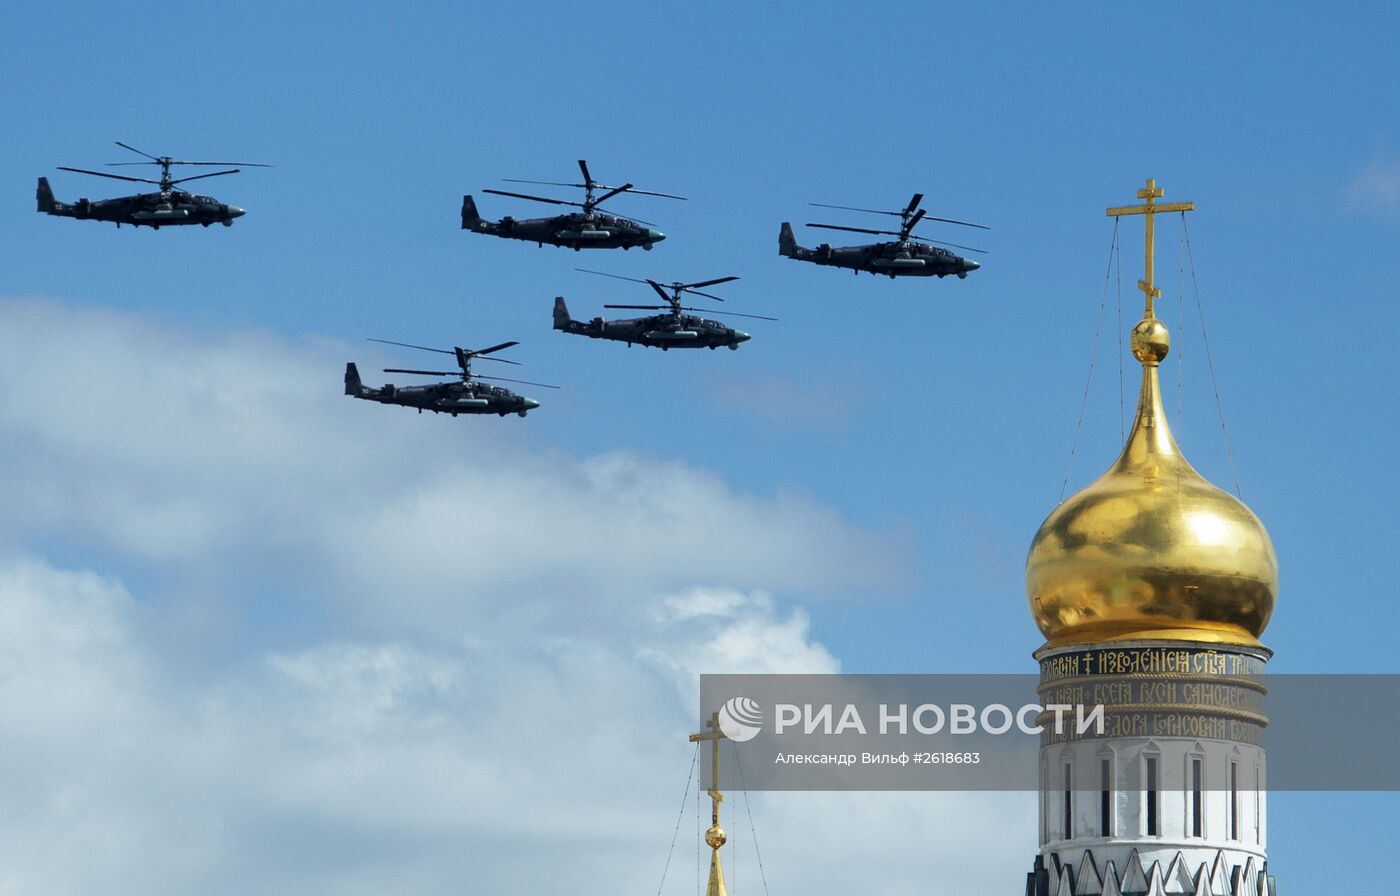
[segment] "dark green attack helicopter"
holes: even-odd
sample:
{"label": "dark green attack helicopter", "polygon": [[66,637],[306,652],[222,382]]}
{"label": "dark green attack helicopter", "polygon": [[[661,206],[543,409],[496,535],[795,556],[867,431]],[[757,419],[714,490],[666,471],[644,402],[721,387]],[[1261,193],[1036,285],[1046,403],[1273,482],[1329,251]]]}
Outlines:
{"label": "dark green attack helicopter", "polygon": [[895,216],[901,219],[900,231],[888,231],[828,224],[808,224],[809,227],[868,234],[895,236],[897,240],[850,247],[834,247],[826,243],[811,249],[797,244],[790,222],[783,222],[780,229],[779,255],[820,265],[852,269],[854,273],[866,272],[894,278],[898,276],[941,277],[952,275],[962,278],[981,267],[978,262],[966,259],[943,247],[947,246],[970,252],[985,253],[980,249],[930,240],[912,234],[913,228],[923,221],[937,221],[988,230],[984,225],[931,216],[919,207],[924,195],[917,192],[903,211],[884,211],[814,203],[816,207],[832,208]]}
{"label": "dark green attack helicopter", "polygon": [[[682,200],[686,197],[637,189],[630,183],[615,187],[599,184],[592,179],[586,161],[578,160],[584,182],[576,184],[506,179],[510,182],[572,187],[585,189],[584,202],[566,201],[526,194],[489,189],[482,192],[562,206],[572,206],[583,210],[551,217],[519,220],[508,216],[494,223],[481,217],[472,196],[464,196],[461,213],[461,229],[504,238],[535,242],[540,246],[547,244],[580,250],[584,248],[621,248],[625,250],[637,246],[647,250],[667,237],[648,222],[597,210],[600,204],[622,193],[628,193]],[[601,189],[603,196],[594,195]]]}
{"label": "dark green attack helicopter", "polygon": [[520,344],[514,340],[479,350],[469,350],[458,347],[447,350],[377,339],[371,341],[445,354],[454,355],[460,368],[460,372],[389,368],[383,372],[430,376],[460,376],[458,381],[416,386],[397,387],[391,384],[376,388],[364,386],[355,363],[347,363],[344,379],[345,395],[386,404],[395,404],[438,413],[459,414],[496,414],[503,417],[512,412],[523,418],[531,410],[539,407],[539,402],[516,394],[505,388],[480,382],[485,379],[556,389],[558,386],[499,377],[481,376],[473,377],[470,369],[473,358],[518,365],[518,362],[484,356]]}
{"label": "dark green attack helicopter", "polygon": [[[663,351],[673,348],[716,348],[724,346],[734,351],[752,336],[725,323],[682,313],[701,310],[680,305],[682,295],[688,293],[720,301],[724,300],[699,289],[740,279],[732,276],[686,284],[678,282],[665,284],[649,279],[638,279],[600,272],[577,269],[584,272],[650,285],[666,304],[662,305],[631,305],[609,304],[602,307],[614,309],[668,310],[668,313],[638,318],[607,321],[598,316],[587,322],[572,320],[563,297],[556,297],[554,305],[554,328],[566,333],[651,347],[660,347]],[[776,318],[730,312],[712,312],[735,316],[775,321]]]}
{"label": "dark green attack helicopter", "polygon": [[108,163],[110,167],[153,164],[161,167],[161,178],[157,180],[68,167],[57,169],[126,181],[158,185],[158,192],[95,201],[85,198],[71,204],[57,201],[46,177],[38,178],[37,211],[51,215],[110,222],[118,225],[149,226],[155,229],[165,226],[198,224],[207,227],[215,222],[231,227],[233,220],[246,214],[245,209],[223,203],[212,197],[198,195],[174,188],[178,184],[198,179],[238,173],[239,168],[172,179],[170,170],[173,165],[267,167],[273,166],[257,163],[176,160],[168,156],[153,156],[118,141],[117,145],[148,158],[145,162]]}

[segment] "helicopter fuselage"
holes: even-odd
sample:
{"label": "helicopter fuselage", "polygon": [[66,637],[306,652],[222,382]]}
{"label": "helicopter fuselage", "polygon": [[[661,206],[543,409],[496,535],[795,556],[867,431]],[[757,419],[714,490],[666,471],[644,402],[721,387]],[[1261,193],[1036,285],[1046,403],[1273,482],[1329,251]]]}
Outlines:
{"label": "helicopter fuselage", "polygon": [[733,350],[751,339],[751,335],[720,322],[693,315],[667,313],[632,319],[606,320],[598,316],[588,321],[572,320],[561,298],[556,298],[554,328],[570,334],[659,348],[666,350],[673,348],[711,348],[727,347]]}
{"label": "helicopter fuselage", "polygon": [[545,218],[517,219],[508,216],[494,222],[481,218],[471,196],[465,196],[462,209],[462,229],[503,238],[563,247],[579,250],[589,248],[603,249],[640,247],[646,250],[666,238],[664,233],[619,217],[596,211],[590,214],[574,213]]}
{"label": "helicopter fuselage", "polygon": [[177,189],[102,200],[81,199],[73,204],[56,201],[46,178],[40,177],[37,192],[38,211],[51,215],[137,226],[148,226],[157,229],[163,226],[196,225],[208,226],[217,222],[230,227],[235,219],[246,214],[244,209],[223,203],[213,197],[197,195]]}
{"label": "helicopter fuselage", "polygon": [[539,406],[539,402],[519,395],[507,389],[473,380],[401,387],[389,384],[377,388],[366,386],[361,381],[354,363],[347,365],[345,378],[346,394],[361,399],[403,406],[455,416],[459,414],[496,414],[502,416],[512,413],[522,417]]}
{"label": "helicopter fuselage", "polygon": [[966,259],[944,248],[914,240],[892,241],[849,247],[834,247],[828,244],[809,249],[797,244],[788,223],[784,223],[780,235],[779,253],[785,257],[816,264],[887,276],[944,277],[952,275],[962,278],[981,267],[978,262]]}

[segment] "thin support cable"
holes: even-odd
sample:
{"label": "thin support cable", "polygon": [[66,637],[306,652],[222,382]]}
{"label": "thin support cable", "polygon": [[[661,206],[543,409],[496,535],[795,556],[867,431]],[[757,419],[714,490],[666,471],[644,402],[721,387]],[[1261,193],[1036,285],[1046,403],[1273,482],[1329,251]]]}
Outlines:
{"label": "thin support cable", "polygon": [[1118,372],[1120,407],[1120,441],[1126,441],[1124,367],[1124,329],[1122,313],[1121,244],[1117,240],[1117,224],[1119,219],[1115,217],[1115,232],[1117,287]]}
{"label": "thin support cable", "polygon": [[1222,431],[1222,435],[1237,496],[1242,500],[1240,484],[1228,436],[1223,407],[1210,348],[1198,284],[1184,211],[1182,217],[1183,234],[1197,308],[1200,320],[1202,336]]}
{"label": "thin support cable", "polygon": [[702,855],[701,846],[702,840],[701,807],[700,790],[697,785],[696,795],[696,895],[700,896],[702,889],[701,881],[702,877]]}
{"label": "thin support cable", "polygon": [[[1184,335],[1186,324],[1186,316],[1184,302],[1185,233],[1183,229],[1183,234],[1179,249],[1178,291],[1179,307],[1179,326],[1178,331]],[[1178,432],[1182,431],[1182,417],[1184,401],[1184,343],[1177,346],[1177,405],[1176,412]]]}
{"label": "thin support cable", "polygon": [[768,888],[755,828],[752,817],[748,794],[744,780],[741,761],[736,743],[735,748],[735,759],[740,781],[740,785],[744,798],[746,812],[750,826],[750,831],[765,896],[768,896]]}
{"label": "thin support cable", "polygon": [[691,781],[693,781],[698,759],[700,744],[697,742],[683,796],[672,840],[657,892],[660,896],[667,876],[678,838],[679,828],[684,818],[689,797]]}
{"label": "thin support cable", "polygon": [[1081,401],[1081,405],[1058,502],[1063,502],[1080,435],[1096,360],[1097,350],[1110,279],[1112,274],[1114,253],[1118,243],[1119,223],[1115,217],[1113,238],[1110,248],[1108,266],[1106,270],[1105,283],[1098,314],[1087,379]]}

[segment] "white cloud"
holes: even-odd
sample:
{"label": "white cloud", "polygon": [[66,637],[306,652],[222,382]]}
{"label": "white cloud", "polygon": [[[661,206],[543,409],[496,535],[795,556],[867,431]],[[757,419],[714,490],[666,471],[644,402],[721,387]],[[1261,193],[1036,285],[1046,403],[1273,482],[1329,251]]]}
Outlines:
{"label": "white cloud", "polygon": [[[646,891],[657,884],[690,757],[695,677],[701,671],[838,671],[795,599],[857,593],[874,574],[896,582],[907,551],[899,536],[858,529],[809,499],[739,494],[711,472],[620,452],[582,460],[532,447],[517,428],[478,428],[470,460],[441,440],[441,420],[404,414],[385,427],[381,411],[339,396],[340,346],[292,345],[264,334],[191,334],[142,317],[31,300],[5,300],[0,353],[27,376],[0,382],[0,461],[7,469],[7,509],[0,531],[0,896],[23,893],[553,892]],[[1034,847],[1029,813],[996,796],[787,794],[758,797],[754,805],[773,889],[917,890],[972,882],[959,868],[981,849],[977,884],[1016,888]],[[691,879],[686,829],[668,892]],[[40,550],[101,566],[103,575],[35,556]],[[740,876],[755,868],[736,852]]]}
{"label": "white cloud", "polygon": [[742,495],[714,474],[686,464],[615,452],[581,460],[530,446],[523,429],[511,426],[475,426],[470,454],[443,434],[446,421],[353,401],[340,394],[339,379],[347,349],[327,342],[293,346],[265,334],[193,335],[158,321],[34,300],[9,300],[0,353],[27,376],[0,382],[0,458],[11,472],[12,490],[0,534],[17,541],[52,532],[204,580],[259,577],[314,583],[328,601],[353,607],[365,625],[407,631],[468,631],[487,615],[508,615],[522,628],[561,614],[577,625],[614,624],[613,611],[643,595],[697,586],[761,588],[775,593],[850,594],[899,582],[907,572],[907,537],[855,528],[831,509],[796,495]]}
{"label": "white cloud", "polygon": [[1369,160],[1343,190],[1350,207],[1354,209],[1376,215],[1390,217],[1400,213],[1400,155],[1393,153],[1378,153]]}
{"label": "white cloud", "polygon": [[[0,563],[0,655],[7,657],[0,707],[6,811],[0,819],[0,893],[198,892],[459,892],[466,882],[485,889],[543,892],[565,879],[580,894],[654,887],[665,856],[692,748],[679,737],[694,720],[665,674],[621,645],[556,638],[533,654],[497,647],[330,642],[264,656],[206,682],[184,679],[134,638],[135,601],[116,583],[22,559]],[[753,809],[771,883],[790,891],[829,885],[911,893],[932,881],[950,885],[1000,877],[1014,885],[1032,848],[1027,796],[934,794],[755,794]],[[801,621],[776,615],[767,599],[725,595],[697,631],[686,597],[657,601],[649,647],[661,654],[706,662],[725,641],[792,645],[820,670],[832,669],[830,655],[800,634]],[[754,875],[747,815],[736,793],[726,808],[735,846],[729,857],[731,873]],[[669,893],[690,880],[691,830],[686,821]]]}

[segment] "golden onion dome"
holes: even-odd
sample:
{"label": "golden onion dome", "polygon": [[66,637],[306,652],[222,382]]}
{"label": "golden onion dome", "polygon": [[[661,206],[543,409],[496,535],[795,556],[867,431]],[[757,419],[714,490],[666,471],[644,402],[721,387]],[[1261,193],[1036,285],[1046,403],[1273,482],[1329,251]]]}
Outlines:
{"label": "golden onion dome", "polygon": [[1257,646],[1273,610],[1277,588],[1277,563],[1269,535],[1257,517],[1239,500],[1206,481],[1186,461],[1169,430],[1158,382],[1158,365],[1170,349],[1169,331],[1150,315],[1132,331],[1132,352],[1143,365],[1143,379],[1134,426],[1120,457],[1102,477],[1058,506],[1035,534],[1027,561],[1026,582],[1031,611],[1049,647],[1129,640],[1175,640]]}

